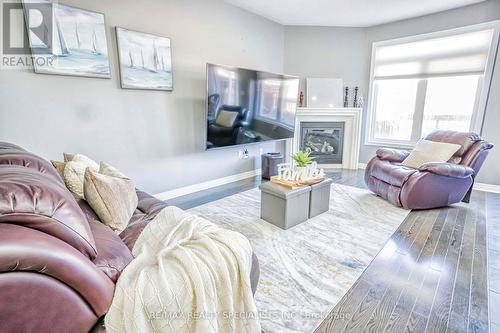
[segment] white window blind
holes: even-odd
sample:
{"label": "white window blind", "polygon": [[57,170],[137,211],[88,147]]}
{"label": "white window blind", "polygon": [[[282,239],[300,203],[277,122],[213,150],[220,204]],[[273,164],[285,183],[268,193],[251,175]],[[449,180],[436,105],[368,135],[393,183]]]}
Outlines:
{"label": "white window blind", "polygon": [[367,144],[410,147],[433,130],[440,129],[480,132],[499,38],[500,20],[473,26],[373,43],[367,133],[365,139]]}
{"label": "white window blind", "polygon": [[482,75],[485,71],[494,33],[494,29],[477,31],[442,37],[419,40],[399,44],[381,45],[375,48],[374,79],[425,77],[443,75],[473,74]]}

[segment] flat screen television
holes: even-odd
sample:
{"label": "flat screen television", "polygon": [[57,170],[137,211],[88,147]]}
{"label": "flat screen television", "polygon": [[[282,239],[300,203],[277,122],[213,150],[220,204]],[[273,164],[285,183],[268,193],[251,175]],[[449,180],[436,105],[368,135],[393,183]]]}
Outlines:
{"label": "flat screen television", "polygon": [[211,64],[207,64],[207,103],[206,107],[207,123],[207,136],[206,145],[207,149],[249,144],[275,140],[281,140],[294,137],[295,118],[299,81],[297,77],[240,68]]}

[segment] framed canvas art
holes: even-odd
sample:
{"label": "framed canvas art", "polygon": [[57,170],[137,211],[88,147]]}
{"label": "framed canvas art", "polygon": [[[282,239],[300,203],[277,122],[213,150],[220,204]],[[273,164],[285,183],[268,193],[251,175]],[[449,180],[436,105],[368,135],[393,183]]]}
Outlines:
{"label": "framed canvas art", "polygon": [[121,84],[122,88],[173,91],[173,82],[171,52],[171,43],[169,38],[158,36],[117,27],[116,32],[118,48],[120,70]]}
{"label": "framed canvas art", "polygon": [[[38,57],[42,54],[48,59],[41,65],[34,61],[34,68],[36,73],[105,78],[111,78],[110,71],[104,14],[68,6],[52,3],[52,21],[43,20],[47,34],[51,34],[48,39],[49,43],[45,43],[35,34],[29,30],[29,42],[32,53]],[[25,16],[29,17],[29,11],[25,5]]]}

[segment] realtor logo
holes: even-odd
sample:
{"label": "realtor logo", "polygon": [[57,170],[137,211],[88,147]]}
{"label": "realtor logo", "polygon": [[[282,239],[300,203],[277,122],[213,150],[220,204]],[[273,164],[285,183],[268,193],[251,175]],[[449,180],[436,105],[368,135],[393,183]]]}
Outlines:
{"label": "realtor logo", "polygon": [[2,68],[6,68],[32,67],[34,61],[41,65],[45,64],[52,58],[46,57],[52,55],[52,40],[53,4],[43,1],[2,1],[1,5],[2,29],[1,38],[2,36]]}

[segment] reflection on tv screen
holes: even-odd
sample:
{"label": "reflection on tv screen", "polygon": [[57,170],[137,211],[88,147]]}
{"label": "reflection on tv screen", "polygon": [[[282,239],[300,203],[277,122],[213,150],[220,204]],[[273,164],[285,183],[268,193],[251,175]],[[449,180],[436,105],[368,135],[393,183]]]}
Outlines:
{"label": "reflection on tv screen", "polygon": [[260,142],[272,140],[279,140],[293,137],[299,80],[295,77],[238,68],[207,64],[207,149]]}

